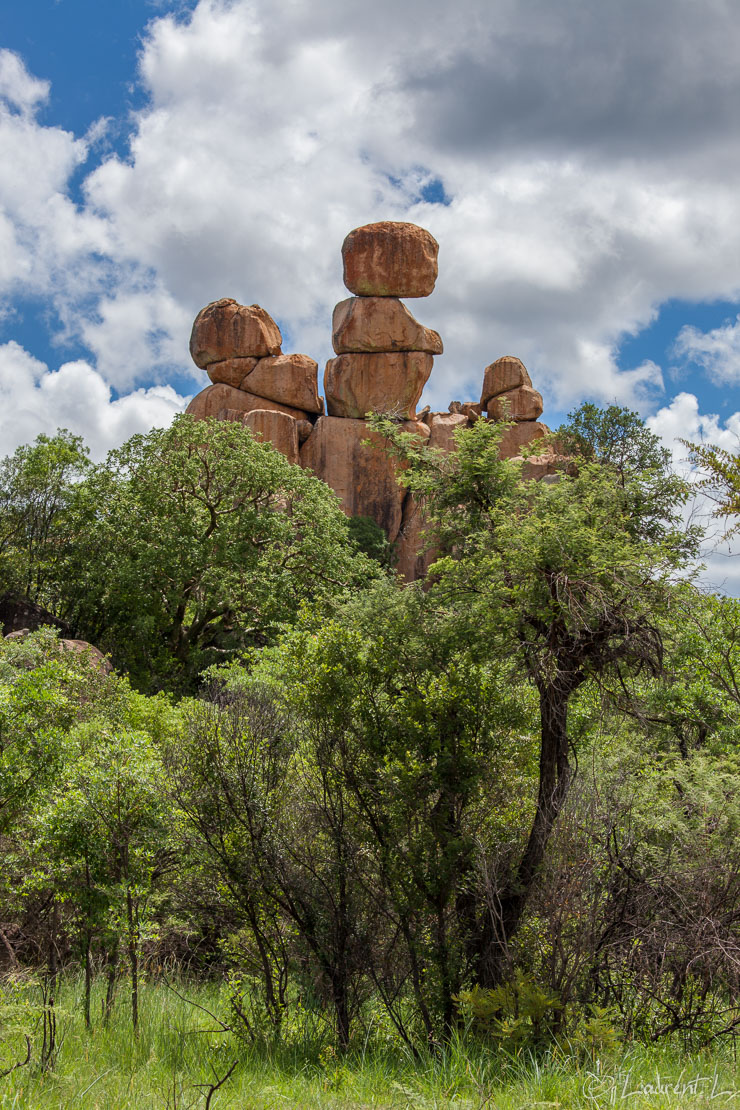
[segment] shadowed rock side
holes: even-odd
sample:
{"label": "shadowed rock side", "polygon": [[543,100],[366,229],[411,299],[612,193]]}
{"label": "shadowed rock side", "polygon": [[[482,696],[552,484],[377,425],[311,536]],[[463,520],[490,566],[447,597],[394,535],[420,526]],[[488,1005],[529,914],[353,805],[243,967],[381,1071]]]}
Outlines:
{"label": "shadowed rock side", "polygon": [[417,403],[443,345],[439,333],[419,323],[399,297],[423,297],[432,292],[437,276],[437,243],[428,231],[408,223],[385,222],[354,229],[342,246],[345,285],[356,295],[338,303],[332,317],[332,343],[337,356],[327,362],[324,377],[325,405],[318,393],[318,364],[305,354],[282,354],[279,326],[260,305],[244,306],[229,298],[213,302],[197,314],[189,348],[196,364],[206,370],[212,383],[195,396],[186,410],[197,418],[216,417],[240,422],[258,438],[269,442],[292,462],[310,469],[336,492],[347,515],[371,517],[396,545],[398,573],[410,582],[424,577],[436,555],[425,534],[424,517],[414,499],[398,482],[399,464],[388,457],[378,436],[369,429],[364,419],[368,412],[388,412],[433,449],[455,451],[455,432],[481,419],[514,421],[501,438],[500,457],[521,459],[524,478],[554,480],[567,462],[548,446],[535,455],[537,441],[550,431],[539,419],[544,404],[522,362],[514,356],[503,356],[484,369],[480,401],[452,402],[447,413],[416,412]]}

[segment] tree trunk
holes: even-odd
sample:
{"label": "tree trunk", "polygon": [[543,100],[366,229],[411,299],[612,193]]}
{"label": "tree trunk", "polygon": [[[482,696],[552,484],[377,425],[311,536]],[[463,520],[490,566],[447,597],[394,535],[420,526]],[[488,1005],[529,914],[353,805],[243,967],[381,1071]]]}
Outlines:
{"label": "tree trunk", "polygon": [[567,716],[570,697],[580,683],[578,676],[560,672],[553,681],[538,683],[541,721],[541,733],[538,798],[535,813],[526,847],[515,873],[499,899],[496,915],[491,908],[484,931],[479,972],[482,986],[491,987],[498,985],[505,976],[509,944],[520,923],[538,872],[543,862],[550,835],[566,800],[572,777],[568,754]]}
{"label": "tree trunk", "polygon": [[134,1035],[138,1036],[138,1011],[139,993],[138,970],[138,935],[136,906],[135,906],[130,886],[127,889],[128,944],[131,980],[131,1010]]}

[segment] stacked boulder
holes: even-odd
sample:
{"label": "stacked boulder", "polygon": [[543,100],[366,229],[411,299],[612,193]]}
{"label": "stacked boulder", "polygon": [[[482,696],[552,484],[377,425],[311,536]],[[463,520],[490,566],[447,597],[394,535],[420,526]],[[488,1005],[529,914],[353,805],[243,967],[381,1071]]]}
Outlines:
{"label": "stacked boulder", "polygon": [[292,463],[299,463],[299,446],[313,431],[313,423],[323,410],[323,402],[318,393],[318,363],[305,354],[282,354],[282,337],[276,322],[259,305],[243,306],[231,298],[223,298],[206,306],[195,319],[190,340],[190,352],[196,365],[206,370],[212,383],[193,398],[186,412],[198,418],[214,417],[238,421],[250,428],[257,437],[272,442]]}
{"label": "stacked boulder", "polygon": [[369,449],[365,444],[378,438],[369,430],[364,418],[370,411],[390,414],[426,442],[430,434],[428,426],[416,420],[416,406],[433,366],[433,355],[443,353],[439,334],[419,324],[399,298],[428,296],[433,290],[437,275],[438,244],[428,231],[410,223],[382,222],[357,228],[346,237],[342,249],[345,285],[355,295],[339,303],[333,312],[332,337],[336,357],[327,362],[324,379],[327,415],[320,417],[300,452],[301,465],[311,469],[337,492],[348,515],[370,516],[383,528],[392,543],[402,528],[404,492],[397,482],[398,465],[381,449]]}
{"label": "stacked boulder", "polygon": [[521,360],[514,356],[503,356],[485,368],[480,405],[490,419],[496,421],[514,421],[504,432],[500,446],[501,458],[522,460],[522,476],[526,479],[554,478],[568,462],[550,443],[537,454],[536,441],[551,433],[549,427],[538,420],[543,410],[542,395],[533,388],[529,374]]}

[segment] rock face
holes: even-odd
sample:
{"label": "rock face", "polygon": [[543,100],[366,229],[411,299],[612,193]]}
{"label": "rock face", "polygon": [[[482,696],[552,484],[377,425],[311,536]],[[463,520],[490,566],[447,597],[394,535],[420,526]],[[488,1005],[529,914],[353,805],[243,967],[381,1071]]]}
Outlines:
{"label": "rock face", "polygon": [[405,305],[397,297],[351,297],[337,304],[333,312],[332,331],[333,348],[337,354],[407,351],[419,351],[431,354],[443,354],[443,343],[438,333],[419,324]]}
{"label": "rock face", "polygon": [[[395,540],[401,526],[403,493],[397,482],[398,465],[384,453],[382,440],[361,420],[341,418],[328,415],[319,418],[311,434],[300,450],[300,465],[310,469],[336,492],[347,515],[369,516],[384,529],[390,541]],[[363,440],[374,444],[370,449],[363,445]]]}
{"label": "rock face", "polygon": [[534,421],[525,421],[511,425],[505,431],[500,444],[500,457],[504,459],[513,458],[519,456],[522,448],[532,443],[537,439],[547,435],[549,431],[547,425]]}
{"label": "rock face", "polygon": [[266,399],[293,407],[311,413],[319,414],[324,409],[318,394],[318,363],[305,354],[281,354],[260,359],[242,381],[241,388]]}
{"label": "rock face", "polygon": [[245,414],[242,421],[244,426],[250,429],[256,438],[270,443],[292,463],[298,465],[300,461],[299,456],[299,446],[298,421],[285,413],[262,409],[256,409]]}
{"label": "rock face", "polygon": [[280,354],[282,339],[277,323],[258,305],[245,306],[230,298],[223,298],[206,306],[195,319],[190,340],[190,353],[197,366],[204,368],[212,363],[234,358],[259,357]]}
{"label": "rock face", "polygon": [[430,431],[429,446],[449,452],[455,449],[454,435],[457,428],[468,427],[468,417],[463,414],[451,413],[446,414],[440,413],[430,414]]}
{"label": "rock face", "polygon": [[381,222],[360,227],[349,233],[343,244],[344,283],[351,292],[361,296],[402,297],[426,297],[433,291],[437,276],[438,244],[430,233],[414,224],[397,222]]}
{"label": "rock face", "polygon": [[208,387],[195,396],[186,409],[186,413],[198,419],[205,419],[219,416],[222,411],[235,410],[245,413],[258,409],[270,409],[278,412],[282,412],[299,420],[307,419],[307,413],[302,410],[272,402],[240,389],[235,389],[221,382]]}
{"label": "rock face", "polygon": [[405,419],[414,415],[416,405],[432,370],[433,356],[422,352],[401,353],[347,354],[328,360],[324,378],[324,385],[328,414],[337,417],[360,419],[370,412],[391,413]]}

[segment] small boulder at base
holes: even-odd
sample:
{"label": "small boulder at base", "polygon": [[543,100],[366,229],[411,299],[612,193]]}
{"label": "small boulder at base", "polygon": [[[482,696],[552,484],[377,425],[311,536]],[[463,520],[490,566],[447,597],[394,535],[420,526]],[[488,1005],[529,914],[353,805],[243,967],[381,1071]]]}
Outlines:
{"label": "small boulder at base", "polygon": [[244,426],[250,430],[258,440],[270,443],[293,464],[299,465],[299,446],[298,421],[284,413],[262,409],[256,409],[245,414],[242,421]]}
{"label": "small boulder at base", "polygon": [[526,385],[506,392],[488,400],[487,413],[489,419],[497,421],[511,420],[522,421],[530,421],[537,420],[543,411],[543,402],[540,392]]}
{"label": "small boulder at base", "polygon": [[231,387],[222,383],[218,383],[207,387],[194,397],[186,409],[186,413],[200,419],[219,417],[222,410],[237,410],[243,413],[258,409],[269,409],[280,412],[284,412],[298,420],[307,419],[307,412],[261,398],[249,392]]}
{"label": "small boulder at base", "polygon": [[438,271],[438,243],[428,231],[412,223],[386,221],[359,227],[348,234],[342,246],[345,285],[353,293],[360,296],[401,297],[425,297],[433,291]]}
{"label": "small boulder at base", "polygon": [[419,324],[405,305],[396,297],[352,297],[338,303],[334,309],[332,325],[332,339],[336,354],[405,351],[420,351],[432,354],[443,354],[443,344],[438,333]]}
{"label": "small boulder at base", "polygon": [[251,372],[260,360],[255,357],[248,358],[235,358],[209,364],[206,369],[212,384],[225,384],[235,388],[240,388],[242,382],[246,375]]}
{"label": "small boulder at base", "polygon": [[199,312],[194,322],[190,342],[190,352],[195,364],[204,369],[212,363],[234,358],[261,357],[280,354],[282,339],[278,326],[268,313],[258,305],[244,306],[232,298],[223,298],[208,305]]}
{"label": "small boulder at base", "polygon": [[88,659],[91,666],[95,669],[106,675],[112,672],[113,668],[110,662],[107,658],[98,648],[86,641],[77,639],[60,639],[59,643],[62,650],[83,656]]}
{"label": "small boulder at base", "polygon": [[491,398],[507,391],[524,386],[531,387],[532,383],[529,374],[520,359],[514,356],[503,356],[485,368],[483,385],[480,402],[482,409],[485,409]]}
{"label": "small boulder at base", "polygon": [[241,384],[241,388],[272,401],[291,406],[304,411],[319,414],[322,410],[321,402],[318,392],[318,363],[305,354],[281,354],[263,358],[256,362]]}
{"label": "small boulder at base", "polygon": [[[311,435],[301,447],[300,462],[330,486],[339,497],[344,511],[348,516],[368,516],[384,529],[390,542],[394,541],[401,525],[403,493],[397,482],[398,464],[385,453],[383,439],[369,428],[364,420],[346,419],[323,415],[317,421]],[[369,441],[372,446],[365,446],[365,441]]]}
{"label": "small boulder at base", "polygon": [[324,379],[324,388],[329,416],[360,419],[370,412],[390,413],[407,419],[414,416],[417,403],[432,369],[433,355],[421,352],[401,353],[346,354],[327,361]]}
{"label": "small boulder at base", "polygon": [[550,430],[545,424],[535,421],[523,421],[506,427],[500,442],[499,453],[501,459],[507,459],[519,456],[522,448],[532,443],[537,439],[549,434]]}

